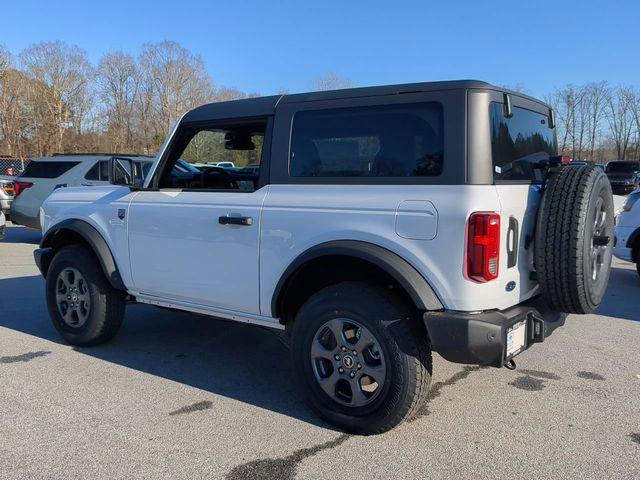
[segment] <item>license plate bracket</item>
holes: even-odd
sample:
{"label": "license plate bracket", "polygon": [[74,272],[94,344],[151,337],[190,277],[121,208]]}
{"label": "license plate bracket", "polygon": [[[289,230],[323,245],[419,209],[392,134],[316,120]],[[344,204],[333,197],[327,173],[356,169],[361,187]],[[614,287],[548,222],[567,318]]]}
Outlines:
{"label": "license plate bracket", "polygon": [[523,319],[506,329],[506,360],[510,359],[522,352],[527,348],[527,319]]}

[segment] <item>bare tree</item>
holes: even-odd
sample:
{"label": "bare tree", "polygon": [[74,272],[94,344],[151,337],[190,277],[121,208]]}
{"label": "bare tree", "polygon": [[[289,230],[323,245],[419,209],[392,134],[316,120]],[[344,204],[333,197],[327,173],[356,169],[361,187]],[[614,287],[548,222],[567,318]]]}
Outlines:
{"label": "bare tree", "polygon": [[2,147],[0,153],[4,153],[10,155],[19,155],[20,142],[24,135],[28,124],[24,104],[25,91],[24,87],[25,83],[24,75],[13,68],[13,61],[11,53],[4,47],[0,45],[0,140]]}
{"label": "bare tree", "polygon": [[105,111],[107,124],[107,130],[110,134],[111,147],[109,150],[116,151],[131,150],[134,146],[134,111],[140,88],[140,75],[139,70],[133,57],[121,51],[117,51],[104,55],[99,63],[97,71],[97,88],[100,100]]}
{"label": "bare tree", "polygon": [[588,137],[589,159],[595,160],[595,153],[597,146],[597,138],[605,111],[606,97],[610,96],[610,90],[606,82],[599,82],[597,83],[590,83],[586,85],[587,95],[587,104],[589,116],[588,129]]}
{"label": "bare tree", "polygon": [[554,92],[547,98],[547,102],[553,107],[556,115],[556,119],[560,152],[566,153],[573,149],[573,140],[576,127],[576,108],[578,96],[576,86],[568,85]]}
{"label": "bare tree", "polygon": [[154,117],[153,125],[156,143],[167,133],[173,123],[185,112],[212,99],[213,95],[212,80],[207,72],[201,57],[193,54],[176,42],[166,41],[160,43],[143,45],[139,61],[142,73],[142,84],[141,93],[144,105],[152,109]]}
{"label": "bare tree", "polygon": [[2,45],[0,45],[0,80],[10,67],[12,63],[12,56],[10,52]]}
{"label": "bare tree", "polygon": [[626,159],[633,129],[633,122],[632,109],[634,94],[633,90],[629,87],[620,87],[607,96],[607,118],[610,129],[612,139],[615,147],[616,153],[618,159]]}
{"label": "bare tree", "polygon": [[318,91],[323,91],[341,89],[349,88],[353,86],[351,81],[332,72],[327,73],[319,76],[312,82],[312,89]]}
{"label": "bare tree", "polygon": [[215,90],[213,97],[213,101],[220,102],[233,100],[247,98],[248,96],[246,93],[232,87],[221,87]]}
{"label": "bare tree", "polygon": [[32,46],[22,52],[20,58],[26,74],[32,80],[29,95],[36,121],[39,125],[39,134],[45,136],[47,142],[40,145],[41,153],[49,153],[53,150],[62,151],[64,134],[68,129],[80,132],[82,119],[88,99],[88,90],[92,69],[85,51],[78,47],[58,42],[43,42]]}

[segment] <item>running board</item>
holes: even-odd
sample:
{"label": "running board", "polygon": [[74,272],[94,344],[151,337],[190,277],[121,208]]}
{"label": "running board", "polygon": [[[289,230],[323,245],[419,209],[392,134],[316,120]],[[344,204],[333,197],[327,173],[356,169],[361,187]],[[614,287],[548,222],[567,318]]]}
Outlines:
{"label": "running board", "polygon": [[284,330],[285,326],[281,324],[277,318],[235,312],[230,310],[218,309],[182,301],[166,301],[153,296],[140,293],[134,293],[137,302],[168,308],[185,311],[238,322],[258,325],[279,330]]}

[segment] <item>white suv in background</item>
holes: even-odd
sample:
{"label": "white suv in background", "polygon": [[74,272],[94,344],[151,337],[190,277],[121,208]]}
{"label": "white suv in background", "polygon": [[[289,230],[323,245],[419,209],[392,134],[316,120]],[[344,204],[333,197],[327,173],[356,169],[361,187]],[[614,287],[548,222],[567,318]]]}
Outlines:
{"label": "white suv in background", "polygon": [[640,274],[640,203],[637,202],[640,198],[640,188],[628,195],[621,212],[617,215],[616,219],[615,240],[614,255],[619,259],[635,263],[639,276]]}
{"label": "white suv in background", "polygon": [[[23,173],[13,181],[14,197],[10,212],[12,222],[36,229],[40,229],[39,210],[44,201],[56,188],[84,186],[109,185],[108,172],[108,161],[114,154],[55,154],[54,156],[34,158],[28,163]],[[153,157],[125,155],[134,160],[136,165],[136,179],[141,185],[145,175],[153,161]]]}

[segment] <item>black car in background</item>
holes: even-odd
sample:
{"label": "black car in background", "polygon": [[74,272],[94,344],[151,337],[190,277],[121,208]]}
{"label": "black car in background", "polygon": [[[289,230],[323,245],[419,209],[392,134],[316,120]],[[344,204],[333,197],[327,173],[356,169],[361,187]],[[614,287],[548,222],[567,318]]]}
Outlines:
{"label": "black car in background", "polygon": [[638,187],[640,182],[640,162],[636,161],[615,160],[607,163],[605,171],[610,181],[612,188],[614,194],[621,194],[626,195]]}

